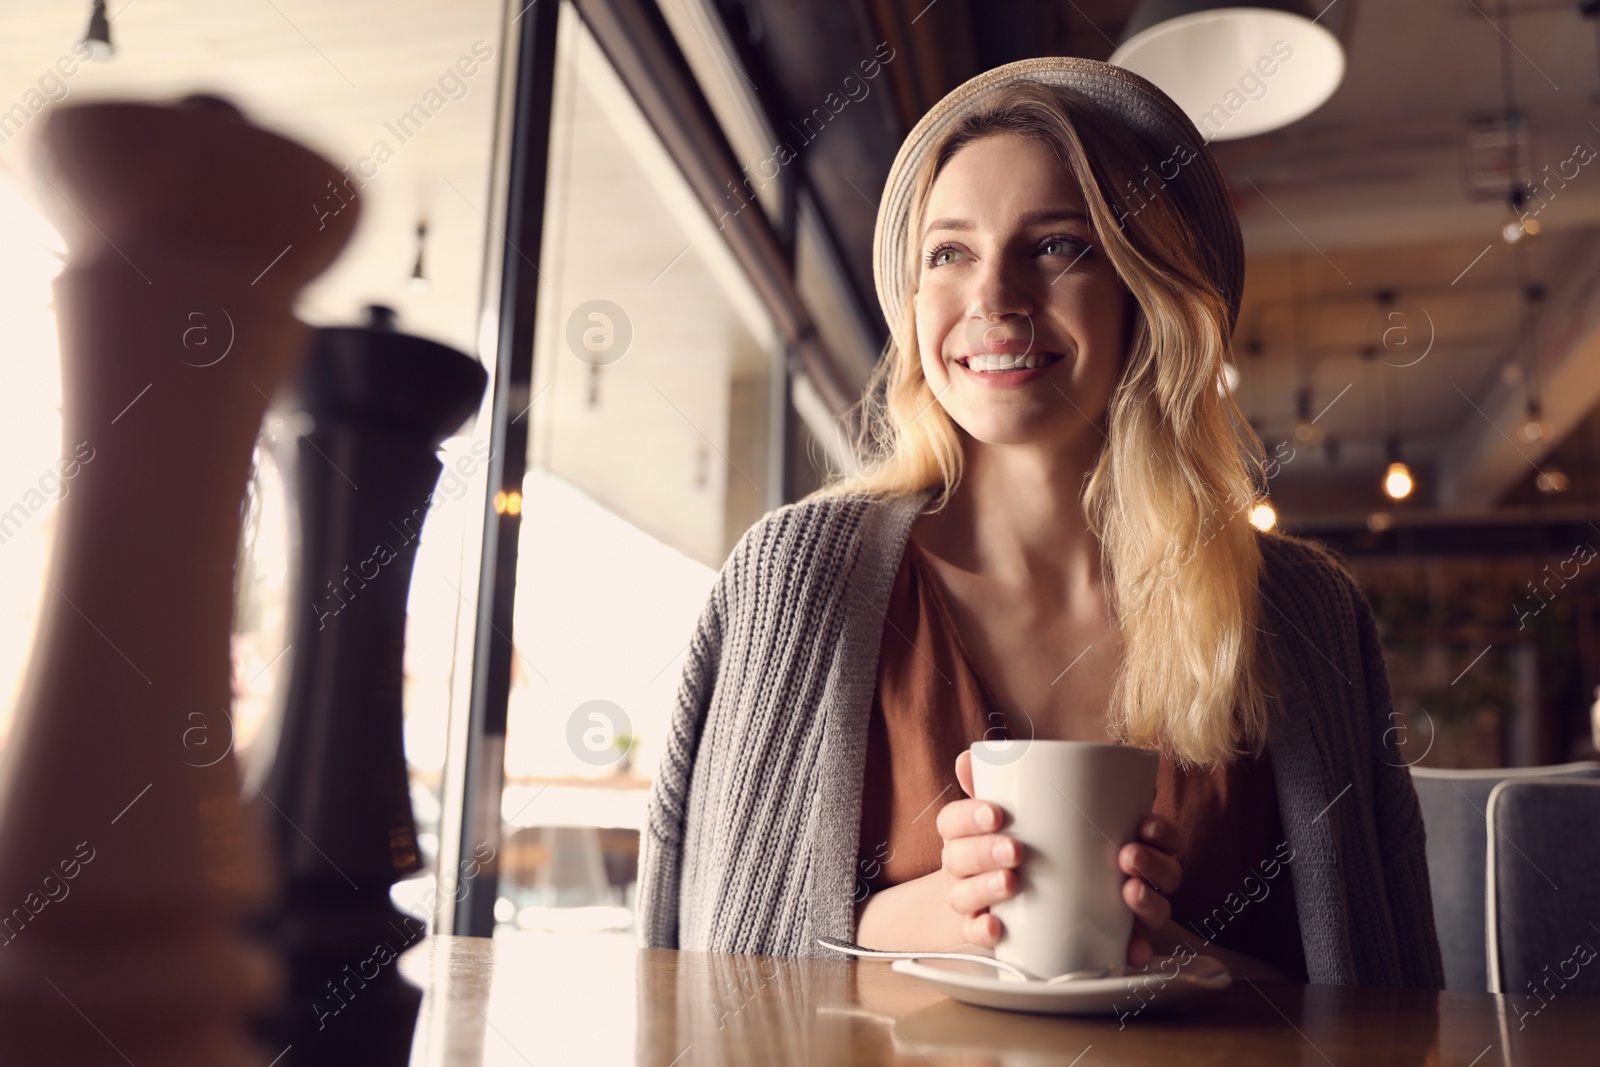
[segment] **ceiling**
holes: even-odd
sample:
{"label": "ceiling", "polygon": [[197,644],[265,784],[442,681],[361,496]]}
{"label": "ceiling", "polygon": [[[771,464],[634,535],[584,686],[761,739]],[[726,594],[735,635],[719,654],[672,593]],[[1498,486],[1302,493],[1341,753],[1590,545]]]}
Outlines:
{"label": "ceiling", "polygon": [[[1271,447],[1292,433],[1303,388],[1337,452],[1302,448],[1271,487],[1285,521],[1311,525],[1362,516],[1384,503],[1375,488],[1393,435],[1419,475],[1419,493],[1405,509],[1480,513],[1523,501],[1544,465],[1569,466],[1570,490],[1547,504],[1600,504],[1600,476],[1582,469],[1594,452],[1567,443],[1600,404],[1600,267],[1593,239],[1600,224],[1600,164],[1546,190],[1539,236],[1509,247],[1498,235],[1508,216],[1502,201],[1475,196],[1464,179],[1467,119],[1501,106],[1501,39],[1484,0],[1336,0],[1322,18],[1346,46],[1348,73],[1334,98],[1307,119],[1274,134],[1213,145],[1235,195],[1249,258],[1237,347],[1240,404]],[[881,329],[871,288],[870,245],[877,195],[905,129],[949,88],[989,66],[1041,53],[1108,57],[1135,0],[704,0],[716,6],[760,106],[775,129],[814,109],[864,58],[893,52],[880,77],[801,152],[797,163],[840,251],[866,323]],[[353,163],[479,39],[497,47],[498,3],[403,0],[385,4],[265,0],[215,10],[191,0],[140,0],[112,7],[116,60],[85,66],[66,83],[70,100],[125,93],[163,97],[204,88],[233,96],[256,120],[301,138],[338,161]],[[302,313],[314,322],[351,321],[374,298],[399,307],[404,327],[476,351],[493,105],[494,60],[365,188],[367,213],[351,251],[307,295]],[[1534,168],[1570,161],[1578,143],[1600,147],[1600,83],[1595,28],[1564,0],[1510,0],[1511,78],[1530,125]],[[88,5],[62,2],[9,11],[0,44],[0,110],[22,97],[82,33]],[[1519,279],[1546,287],[1534,335],[1549,441],[1518,440],[1527,395],[1526,320]],[[421,292],[408,285],[418,219],[428,219],[429,287]],[[20,155],[16,140],[0,145],[0,173],[18,174]]]}
{"label": "ceiling", "polygon": [[[1521,500],[1544,461],[1577,465],[1589,451],[1557,448],[1600,402],[1600,264],[1590,263],[1600,222],[1600,166],[1578,166],[1577,178],[1546,184],[1538,235],[1510,247],[1500,235],[1510,217],[1503,198],[1474,193],[1465,179],[1467,120],[1502,108],[1501,44],[1489,0],[1335,0],[1320,18],[1343,42],[1349,67],[1336,95],[1310,117],[1272,134],[1212,145],[1231,186],[1247,244],[1247,285],[1236,343],[1241,407],[1271,447],[1291,436],[1305,387],[1318,425],[1337,445],[1299,450],[1271,487],[1281,515],[1291,526],[1357,519],[1389,504],[1377,489],[1393,435],[1419,476],[1418,492],[1399,512],[1483,513]],[[1135,0],[936,0],[878,0],[801,4],[788,0],[718,0],[766,104],[781,116],[805,114],[857,60],[885,42],[896,50],[880,92],[846,110],[799,160],[824,207],[865,306],[872,308],[870,245],[877,196],[904,131],[945,92],[982,69],[1045,53],[1107,58]],[[1513,90],[1532,131],[1531,164],[1572,173],[1575,146],[1600,147],[1600,80],[1595,25],[1579,16],[1575,0],[1515,0],[1506,4]],[[1516,437],[1526,404],[1527,316],[1522,296],[1529,282],[1545,287],[1534,336],[1541,353],[1536,374],[1552,439],[1530,444]],[[1562,504],[1598,503],[1597,478],[1574,473]]]}

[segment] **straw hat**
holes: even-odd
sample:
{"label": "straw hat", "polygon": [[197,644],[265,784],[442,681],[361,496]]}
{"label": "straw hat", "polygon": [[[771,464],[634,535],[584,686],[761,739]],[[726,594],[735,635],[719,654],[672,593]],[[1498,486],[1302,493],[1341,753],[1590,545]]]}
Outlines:
{"label": "straw hat", "polygon": [[[1071,57],[1046,57],[1013,62],[978,75],[950,92],[918,122],[901,146],[889,174],[877,214],[873,253],[875,282],[880,305],[898,344],[905,346],[898,334],[905,300],[914,275],[903,261],[916,178],[928,157],[951,127],[983,106],[1000,88],[1028,81],[1071,88],[1085,95],[1125,125],[1148,147],[1150,171],[1160,195],[1172,195],[1184,214],[1193,221],[1208,254],[1207,271],[1230,305],[1230,330],[1237,318],[1244,277],[1244,256],[1241,232],[1222,173],[1207,148],[1205,140],[1179,106],[1150,82],[1124,69],[1093,60]],[[1178,168],[1175,177],[1167,178],[1163,160]],[[1187,149],[1180,167],[1173,158],[1180,148]]]}

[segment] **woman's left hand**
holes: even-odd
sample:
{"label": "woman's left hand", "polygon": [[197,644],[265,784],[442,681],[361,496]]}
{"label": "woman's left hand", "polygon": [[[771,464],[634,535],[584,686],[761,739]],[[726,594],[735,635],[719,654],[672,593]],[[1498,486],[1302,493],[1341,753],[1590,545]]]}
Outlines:
{"label": "woman's left hand", "polygon": [[1125,845],[1118,853],[1118,866],[1128,876],[1122,887],[1122,897],[1136,919],[1128,950],[1128,963],[1134,967],[1142,967],[1152,958],[1157,947],[1152,940],[1171,920],[1171,907],[1167,897],[1178,889],[1182,881],[1182,869],[1174,855],[1180,844],[1178,828],[1170,819],[1151,813],[1140,821],[1138,842]]}

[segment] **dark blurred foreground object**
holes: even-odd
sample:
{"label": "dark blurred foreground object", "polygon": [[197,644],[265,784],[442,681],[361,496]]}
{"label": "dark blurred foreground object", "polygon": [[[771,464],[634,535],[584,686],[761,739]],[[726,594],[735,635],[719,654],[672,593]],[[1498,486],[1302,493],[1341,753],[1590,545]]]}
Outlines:
{"label": "dark blurred foreground object", "polygon": [[284,981],[281,959],[245,935],[244,916],[267,906],[266,841],[241,806],[229,722],[234,570],[251,455],[268,397],[298,369],[308,337],[290,310],[301,287],[330,264],[350,238],[357,212],[348,210],[318,226],[310,210],[342,176],[337,167],[295,143],[248,124],[234,109],[210,100],[166,106],[126,103],[56,106],[42,122],[29,158],[35,189],[70,251],[54,287],[62,362],[64,443],[75,458],[71,492],[63,497],[37,637],[17,713],[0,828],[0,1055],[6,1064],[260,1065],[277,1055],[251,1042],[247,1022],[271,1002]]}
{"label": "dark blurred foreground object", "polygon": [[373,306],[366,328],[320,329],[288,405],[308,421],[291,457],[298,491],[299,556],[291,615],[293,667],[277,751],[264,789],[283,875],[282,907],[273,924],[275,939],[290,953],[290,996],[274,1027],[295,1064],[407,1064],[421,991],[403,979],[393,961],[425,934],[425,924],[398,911],[388,893],[395,882],[421,870],[403,744],[402,680],[407,601],[417,546],[442,468],[436,450],[477,411],[488,377],[480,363],[446,346],[393,331],[393,311]]}

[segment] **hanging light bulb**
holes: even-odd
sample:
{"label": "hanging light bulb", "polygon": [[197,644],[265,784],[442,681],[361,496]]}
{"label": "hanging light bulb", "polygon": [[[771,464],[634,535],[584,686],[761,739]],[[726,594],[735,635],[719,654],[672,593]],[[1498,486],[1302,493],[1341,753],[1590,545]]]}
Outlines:
{"label": "hanging light bulb", "polygon": [[1523,207],[1527,199],[1525,191],[1519,186],[1512,189],[1508,198],[1509,207],[1513,218],[1503,227],[1502,236],[1506,243],[1515,244],[1525,236],[1537,236],[1541,228],[1539,221],[1534,217],[1524,217]]}
{"label": "hanging light bulb", "polygon": [[1542,418],[1542,404],[1538,397],[1530,397],[1527,402],[1525,419],[1519,427],[1518,434],[1523,442],[1533,444],[1549,440],[1553,434],[1553,425]]}
{"label": "hanging light bulb", "polygon": [[410,283],[412,290],[418,292],[425,292],[428,287],[428,281],[424,271],[424,254],[427,231],[427,225],[425,220],[419,220],[416,226],[417,252]]}
{"label": "hanging light bulb", "polygon": [[1276,526],[1277,516],[1274,508],[1267,501],[1261,501],[1254,506],[1249,514],[1249,521],[1255,528],[1264,532],[1272,530]]}
{"label": "hanging light bulb", "polygon": [[1292,435],[1296,444],[1303,447],[1315,446],[1323,440],[1323,432],[1312,417],[1312,383],[1314,376],[1314,363],[1302,345],[1300,303],[1301,291],[1298,282],[1298,257],[1291,257],[1289,265],[1290,297],[1290,337],[1300,385],[1296,392],[1296,419]]}
{"label": "hanging light bulb", "polygon": [[1502,235],[1507,244],[1514,245],[1524,237],[1536,235],[1540,228],[1537,220],[1528,218],[1524,208],[1531,183],[1526,174],[1528,140],[1527,117],[1519,110],[1513,89],[1511,51],[1517,47],[1505,22],[1508,13],[1502,0],[1492,23],[1499,38],[1500,76],[1505,131],[1513,137],[1507,177],[1509,181],[1508,202],[1512,218],[1503,228]]}
{"label": "hanging light bulb", "polygon": [[1323,429],[1315,424],[1311,417],[1312,395],[1309,387],[1302,387],[1297,394],[1297,420],[1294,427],[1293,435],[1297,444],[1305,446],[1313,446],[1322,442],[1324,435]]}
{"label": "hanging light bulb", "polygon": [[[1536,282],[1525,285],[1523,292],[1526,310],[1524,324],[1526,359],[1528,366],[1524,374],[1526,385],[1526,415],[1517,432],[1523,443],[1534,444],[1551,440],[1554,433],[1554,426],[1543,417],[1539,383],[1539,354],[1537,326],[1537,308],[1546,295],[1544,287]],[[1520,258],[1515,257],[1518,268],[1518,275],[1520,280]]]}
{"label": "hanging light bulb", "polygon": [[1393,462],[1388,466],[1384,480],[1384,491],[1391,499],[1402,500],[1410,496],[1414,488],[1414,479],[1408,466],[1402,462]]}
{"label": "hanging light bulb", "polygon": [[90,58],[94,60],[108,60],[114,56],[114,49],[110,36],[110,25],[106,13],[105,0],[94,0],[88,27],[82,42],[90,49]]}
{"label": "hanging light bulb", "polygon": [[1408,498],[1415,488],[1415,480],[1409,466],[1402,461],[1398,437],[1391,437],[1389,445],[1389,454],[1390,462],[1386,470],[1383,481],[1383,491],[1392,499],[1398,501]]}

